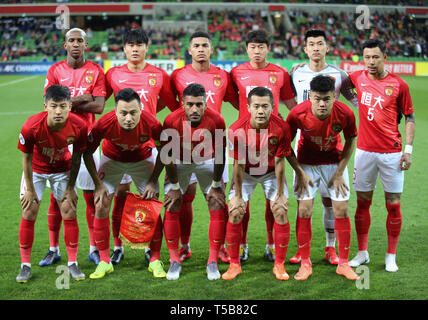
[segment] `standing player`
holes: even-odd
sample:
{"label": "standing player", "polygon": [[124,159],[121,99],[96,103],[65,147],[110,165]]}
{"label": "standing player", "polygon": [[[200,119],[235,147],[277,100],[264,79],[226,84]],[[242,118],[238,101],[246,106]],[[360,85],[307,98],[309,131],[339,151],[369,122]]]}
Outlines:
{"label": "standing player", "polygon": [[[157,152],[152,151],[153,141],[158,146],[162,127],[160,123],[150,112],[141,109],[140,96],[133,90],[128,88],[119,91],[115,98],[115,109],[101,117],[94,126],[88,136],[88,150],[84,156],[87,166],[96,186],[95,192],[96,196],[96,209],[94,225],[95,235],[95,240],[99,248],[101,261],[94,272],[90,275],[90,279],[98,279],[114,271],[113,265],[110,260],[109,253],[110,226],[109,215],[114,192],[120,183],[124,174],[128,174],[134,182],[139,192],[145,196],[150,193],[149,198],[156,196],[156,181],[151,179],[154,170],[159,168],[159,173],[163,168],[157,160]],[[149,270],[157,277],[166,277],[160,259],[160,252],[162,240],[162,221],[159,217],[155,230],[154,236],[150,244],[153,260],[149,266]],[[98,147],[103,138],[102,152],[98,175],[91,155]],[[150,191],[145,192],[147,184],[151,184]]]}
{"label": "standing player", "polygon": [[[280,100],[284,102],[288,109],[292,109],[296,105],[295,96],[292,90],[290,76],[286,70],[274,64],[270,63],[266,60],[267,56],[270,51],[270,40],[268,34],[263,30],[257,30],[248,33],[246,41],[246,47],[248,56],[250,61],[237,66],[231,70],[231,76],[239,92],[239,118],[241,119],[249,114],[247,107],[248,103],[247,96],[252,89],[259,86],[267,88],[272,91],[274,99],[273,114],[278,116]],[[266,210],[265,215],[267,230],[267,245],[264,254],[266,258],[272,261],[274,260],[274,251],[272,231],[274,220],[268,201],[266,201]],[[243,236],[241,244],[241,260],[245,262],[248,258],[249,252],[247,241],[247,235],[248,223],[250,214],[248,201],[243,223]]]}
{"label": "standing player", "polygon": [[[210,57],[213,53],[213,49],[210,35],[207,32],[197,31],[190,36],[188,51],[192,58],[192,63],[182,68],[174,70],[171,76],[171,86],[174,93],[178,96],[180,106],[182,103],[182,96],[183,92],[188,85],[192,83],[199,83],[206,89],[207,107],[221,114],[222,105],[223,101],[230,102],[235,108],[239,109],[239,104],[237,92],[234,88],[229,74],[225,71],[215,66],[210,63]],[[191,256],[190,241],[191,228],[193,219],[193,208],[192,204],[196,193],[196,178],[193,174],[188,188],[183,196],[180,216],[181,238],[181,247],[180,252],[181,260],[183,261]],[[223,262],[229,262],[229,256],[223,245],[220,251],[220,257]],[[225,170],[223,174],[223,181],[225,184],[229,181],[228,166],[228,156],[226,160]]]}
{"label": "standing player", "polygon": [[[49,181],[53,195],[58,204],[64,224],[64,238],[68,255],[68,268],[72,277],[77,280],[83,280],[86,276],[79,270],[77,261],[79,230],[76,215],[77,195],[75,191],[75,182],[80,167],[81,155],[86,150],[87,131],[86,124],[77,116],[71,113],[70,93],[69,89],[63,86],[53,85],[46,90],[45,96],[44,111],[29,118],[24,124],[19,137],[18,149],[22,151],[23,161],[24,180],[21,184],[21,195],[22,217],[19,232],[19,239],[21,258],[21,271],[15,281],[23,283],[27,282],[31,276],[31,264],[30,260],[32,247],[34,239],[34,226],[47,181]],[[70,144],[74,145],[72,155],[68,148]]]}
{"label": "standing player", "polygon": [[[353,267],[369,262],[369,255],[367,250],[368,236],[370,224],[370,208],[378,174],[384,187],[386,207],[388,213],[386,226],[388,237],[388,247],[385,261],[386,271],[395,272],[399,269],[396,263],[396,250],[401,229],[402,219],[400,205],[401,194],[403,191],[404,171],[409,169],[412,162],[411,156],[415,130],[415,121],[414,110],[408,86],[404,80],[384,70],[384,63],[387,58],[385,45],[381,40],[373,39],[363,44],[363,57],[367,70],[354,72],[350,75],[351,79],[357,90],[359,105],[359,135],[354,164],[354,186],[357,196],[357,205],[355,220],[359,250],[355,258],[350,263]],[[405,117],[405,144],[404,153],[402,153],[401,135],[398,129],[398,124],[403,113]]]}
{"label": "standing player", "polygon": [[[294,278],[298,280],[306,280],[312,273],[312,266],[310,258],[311,237],[312,235],[311,220],[313,208],[313,203],[317,190],[322,186],[331,200],[335,219],[334,229],[338,237],[339,246],[339,261],[336,273],[342,275],[351,280],[359,279],[348,263],[349,250],[351,237],[351,225],[348,213],[348,201],[350,193],[347,165],[352,154],[357,134],[354,112],[347,106],[335,99],[335,81],[329,75],[319,75],[310,80],[310,98],[292,109],[286,121],[290,127],[291,138],[294,139],[298,129],[302,130],[299,142],[297,162],[294,153],[289,159],[296,173],[294,188],[298,202],[297,239],[301,257],[301,266]],[[342,146],[340,134],[343,130],[346,145]]]}
{"label": "standing player", "polygon": [[[126,55],[128,62],[121,66],[111,68],[106,74],[107,100],[114,92],[114,96],[121,90],[125,88],[131,88],[139,95],[142,109],[156,117],[159,98],[161,104],[166,104],[172,110],[178,109],[178,104],[171,90],[169,76],[165,71],[146,62],[145,58],[149,47],[149,38],[144,30],[138,28],[129,30],[125,34],[123,40],[123,49]],[[111,259],[113,264],[119,264],[124,256],[124,250],[122,242],[119,238],[119,233],[122,214],[126,199],[126,193],[130,188],[131,177],[125,176],[115,196],[112,217],[112,226],[115,245]],[[153,144],[151,148],[156,148]],[[149,262],[153,259],[149,258]]]}
{"label": "standing player", "polygon": [[232,280],[242,272],[240,264],[240,245],[242,229],[242,222],[245,212],[246,204],[250,199],[257,184],[261,184],[274,217],[274,242],[276,250],[275,262],[273,272],[278,280],[288,280],[290,276],[285,272],[284,264],[290,233],[290,228],[287,216],[288,204],[288,193],[285,176],[285,164],[284,157],[289,156],[291,152],[290,140],[288,127],[282,119],[272,113],[274,100],[272,92],[268,89],[263,87],[256,87],[249,92],[248,99],[248,109],[250,116],[241,118],[229,128],[229,143],[234,160],[234,179],[229,199],[230,211],[226,235],[231,261],[227,272],[222,275],[223,280]]}
{"label": "standing player", "polygon": [[[292,70],[290,75],[297,98],[299,104],[309,99],[310,89],[310,83],[313,78],[318,75],[327,75],[331,77],[335,80],[335,97],[338,101],[340,94],[341,94],[358,109],[358,101],[351,82],[347,73],[338,67],[326,63],[326,55],[330,48],[328,44],[326,35],[323,30],[315,29],[306,32],[304,50],[309,59],[309,63],[305,63]],[[339,261],[335,250],[334,215],[332,205],[327,190],[321,185],[319,189],[323,205],[323,219],[326,236],[325,259],[331,264],[337,265]],[[299,263],[301,259],[299,251],[290,259],[290,263]],[[300,129],[298,129],[296,137],[295,150],[297,150],[298,143],[300,136]],[[296,227],[299,225],[297,220]]]}
{"label": "standing player", "polygon": [[[86,39],[86,33],[82,30],[77,28],[73,28],[66,33],[64,47],[67,52],[67,59],[54,64],[48,69],[45,85],[45,92],[52,85],[56,84],[66,86],[70,89],[72,106],[72,112],[84,120],[89,130],[95,122],[95,118],[94,114],[100,114],[104,111],[105,95],[105,79],[103,69],[97,64],[84,58],[84,52],[88,45]],[[89,256],[89,260],[97,264],[99,263],[99,253],[94,242],[93,227],[93,222],[95,211],[93,195],[94,185],[82,160],[82,163],[76,183],[77,187],[83,190],[83,194],[86,204],[86,217],[88,226],[90,243]],[[61,216],[59,208],[51,192],[51,200],[48,212],[48,218],[50,245],[49,251],[45,258],[38,264],[41,266],[47,266],[60,260],[59,243],[59,237],[61,222]],[[99,163],[99,152],[94,153],[96,165]]]}
{"label": "standing player", "polygon": [[166,276],[168,280],[178,280],[182,269],[179,249],[180,227],[179,219],[182,196],[188,188],[190,177],[194,173],[207,201],[210,216],[209,233],[209,256],[206,271],[209,280],[216,280],[220,278],[217,262],[220,247],[224,242],[226,215],[224,211],[225,199],[223,185],[221,181],[225,163],[225,156],[224,151],[226,146],[225,131],[225,123],[221,115],[207,107],[205,88],[199,84],[190,84],[183,92],[182,108],[175,111],[166,117],[163,125],[161,158],[165,166],[170,182],[165,188],[165,207],[164,228],[166,242],[170,253],[170,267]]}

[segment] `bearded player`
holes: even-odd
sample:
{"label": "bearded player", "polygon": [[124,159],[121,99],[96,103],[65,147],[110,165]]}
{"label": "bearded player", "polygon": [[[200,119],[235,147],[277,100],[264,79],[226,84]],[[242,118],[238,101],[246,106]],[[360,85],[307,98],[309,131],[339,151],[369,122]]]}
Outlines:
{"label": "bearded player", "polygon": [[[77,261],[79,230],[76,216],[77,196],[75,189],[75,183],[78,173],[82,154],[86,148],[87,132],[86,123],[71,111],[72,107],[70,96],[70,91],[66,86],[52,85],[47,89],[45,94],[44,111],[31,117],[24,123],[19,138],[18,150],[22,150],[24,179],[21,184],[21,196],[22,216],[19,231],[19,241],[21,257],[21,270],[16,279],[17,282],[25,283],[31,278],[31,264],[30,260],[34,237],[34,227],[47,180],[50,182],[51,190],[59,207],[64,224],[64,238],[68,256],[68,269],[71,276],[77,280],[85,280],[85,275],[79,270]],[[68,145],[73,145],[73,152],[69,151]]]}
{"label": "bearded player", "polygon": [[[211,37],[207,32],[197,31],[190,36],[188,51],[192,58],[192,63],[182,68],[174,70],[171,76],[171,86],[174,93],[178,96],[181,105],[183,92],[188,85],[192,83],[197,83],[202,84],[206,91],[207,107],[221,114],[223,100],[230,103],[236,108],[239,108],[238,96],[229,74],[225,71],[215,66],[210,63],[210,57],[213,52]],[[180,255],[182,261],[191,257],[190,240],[191,229],[193,218],[193,208],[192,204],[196,193],[196,178],[193,174],[188,189],[183,196],[180,216],[181,236],[180,238],[181,242]],[[225,263],[229,263],[229,256],[223,245],[218,256]],[[229,180],[228,157],[226,157],[225,169],[223,175],[223,181],[226,185]]]}
{"label": "bearded player", "polygon": [[[402,224],[401,205],[401,195],[403,191],[404,177],[404,171],[408,170],[412,163],[412,148],[415,132],[415,119],[413,106],[407,83],[397,76],[385,70],[384,65],[387,57],[385,44],[376,38],[363,43],[363,56],[366,70],[356,71],[350,75],[351,79],[357,90],[359,105],[359,135],[355,157],[353,181],[357,196],[357,205],[355,220],[358,242],[358,253],[349,263],[355,267],[370,261],[368,250],[368,236],[371,219],[370,214],[370,208],[378,176],[383,184],[387,213],[386,226],[388,238],[388,246],[385,261],[385,269],[389,272],[399,271],[396,262],[396,251]],[[401,135],[398,129],[398,125],[403,114],[405,118],[405,147],[403,153]]]}
{"label": "bearded player", "polygon": [[[48,88],[55,84],[66,86],[70,89],[71,94],[72,112],[81,118],[86,124],[89,131],[95,121],[95,114],[101,114],[104,109],[106,91],[105,86],[105,78],[103,69],[97,64],[85,58],[84,53],[88,46],[85,32],[78,28],[74,28],[66,32],[64,46],[67,52],[67,59],[54,64],[48,69],[45,85],[45,93]],[[97,264],[99,263],[99,253],[95,244],[93,230],[93,222],[95,211],[93,196],[94,185],[86,168],[82,160],[81,167],[76,182],[76,186],[83,190],[83,194],[86,204],[86,218],[88,227],[90,244],[89,251],[89,260]],[[44,259],[39,262],[39,266],[47,266],[57,262],[61,259],[59,248],[59,237],[61,222],[61,215],[57,202],[51,192],[51,200],[48,212],[48,220],[50,244],[49,252]],[[99,152],[94,152],[94,160],[97,166],[99,162]]]}
{"label": "bearded player", "polygon": [[[241,119],[249,114],[247,107],[248,103],[247,96],[252,89],[259,86],[267,88],[272,91],[274,99],[273,110],[274,115],[279,115],[279,104],[281,100],[290,110],[296,105],[295,96],[292,90],[290,76],[286,70],[278,66],[267,61],[267,56],[271,49],[269,35],[263,30],[258,30],[248,33],[246,39],[246,49],[250,61],[237,66],[231,70],[231,76],[239,92],[239,118]],[[274,261],[275,251],[272,234],[274,219],[268,201],[266,201],[265,216],[267,231],[267,244],[265,250],[264,255],[267,260]],[[250,214],[248,201],[243,223],[243,236],[240,251],[241,261],[247,261],[249,254],[247,239],[248,222]]]}

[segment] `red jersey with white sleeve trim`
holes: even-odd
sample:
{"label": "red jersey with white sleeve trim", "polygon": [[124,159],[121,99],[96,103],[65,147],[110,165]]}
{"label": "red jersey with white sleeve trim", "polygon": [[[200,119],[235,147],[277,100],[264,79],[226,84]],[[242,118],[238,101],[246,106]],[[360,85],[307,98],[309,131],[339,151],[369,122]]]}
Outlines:
{"label": "red jersey with white sleeve trim", "polygon": [[230,155],[236,160],[245,163],[245,172],[251,175],[250,168],[260,168],[256,171],[261,170],[259,174],[251,174],[258,176],[266,174],[275,170],[275,157],[282,158],[291,155],[291,140],[290,138],[288,124],[278,116],[271,114],[267,128],[259,131],[252,127],[250,121],[250,116],[241,118],[230,126],[228,133]]}
{"label": "red jersey with white sleeve trim", "polygon": [[104,139],[102,143],[102,151],[104,155],[113,160],[123,162],[136,162],[141,161],[151,156],[154,144],[159,145],[160,136],[162,129],[161,123],[151,114],[148,111],[142,110],[139,123],[135,128],[129,131],[122,128],[119,124],[114,109],[98,119],[88,136],[88,150],[94,152],[98,147],[102,139]]}
{"label": "red jersey with white sleeve trim", "polygon": [[273,114],[278,116],[279,110],[279,105],[280,99],[284,101],[294,98],[294,93],[291,87],[291,80],[289,74],[285,69],[274,64],[270,63],[263,69],[256,69],[251,66],[250,62],[246,62],[235,67],[231,70],[231,76],[234,83],[239,91],[239,119],[249,114],[247,107],[248,101],[248,95],[251,90],[256,87],[266,87],[272,91],[274,99],[274,105]]}
{"label": "red jersey with white sleeve trim", "polygon": [[178,109],[178,103],[171,90],[170,79],[166,71],[148,63],[146,65],[142,71],[136,72],[129,70],[127,64],[109,69],[106,74],[107,100],[113,92],[115,96],[120,90],[127,88],[133,89],[140,97],[142,109],[147,111],[155,116],[157,112],[158,97],[166,104],[171,111]]}
{"label": "red jersey with white sleeve trim", "polygon": [[73,152],[82,153],[86,151],[87,143],[87,128],[86,124],[81,118],[70,112],[64,127],[58,131],[53,131],[48,127],[47,120],[48,113],[44,111],[37,114],[27,119],[22,128],[19,138],[18,149],[25,153],[33,154],[32,163],[33,171],[42,174],[50,174],[70,171],[71,165],[71,159],[72,155],[68,149],[68,145],[73,144]]}
{"label": "red jersey with white sleeve trim", "polygon": [[297,153],[297,159],[300,163],[312,165],[317,165],[337,163],[342,159],[342,155],[343,147],[341,139],[340,132],[343,131],[344,138],[347,139],[357,136],[357,132],[355,116],[353,112],[347,105],[336,100],[333,104],[330,116],[323,120],[320,120],[313,115],[311,108],[312,104],[309,99],[291,109],[286,121],[290,128],[291,141],[295,136],[298,128],[301,130],[301,136],[299,142]]}
{"label": "red jersey with white sleeve trim", "polygon": [[187,119],[184,108],[180,108],[167,116],[164,121],[161,141],[163,146],[170,144],[174,147],[172,154],[172,159],[190,163],[195,163],[195,156],[199,161],[203,161],[215,158],[215,150],[223,152],[226,148],[225,125],[223,117],[217,112],[207,108],[199,125],[193,128]]}
{"label": "red jersey with white sleeve trim", "polygon": [[367,69],[351,73],[350,77],[357,90],[359,105],[359,136],[357,142],[357,148],[370,152],[387,153],[401,152],[402,148],[401,135],[398,129],[398,115],[400,110],[404,115],[408,115],[414,112],[412,101],[407,83],[396,75],[389,73],[385,78],[377,80],[373,80],[369,78]]}
{"label": "red jersey with white sleeve trim", "polygon": [[[66,60],[63,60],[52,65],[48,70],[44,90],[45,95],[48,87],[55,84],[69,87],[72,98],[86,94],[90,94],[94,97],[106,97],[105,77],[104,72],[101,66],[94,62],[87,60],[83,66],[77,69],[74,69],[68,65]],[[78,111],[73,108],[72,111],[74,113],[84,120],[87,124],[88,128],[91,128],[95,121],[95,115],[92,113]]]}
{"label": "red jersey with white sleeve trim", "polygon": [[173,91],[179,98],[179,105],[182,106],[182,97],[184,89],[189,85],[193,83],[201,84],[205,89],[207,106],[212,109],[220,113],[221,113],[222,104],[223,100],[231,103],[237,100],[237,93],[233,85],[230,75],[224,70],[212,64],[207,72],[199,72],[194,69],[191,64],[179,69],[174,70],[171,76],[171,87]]}

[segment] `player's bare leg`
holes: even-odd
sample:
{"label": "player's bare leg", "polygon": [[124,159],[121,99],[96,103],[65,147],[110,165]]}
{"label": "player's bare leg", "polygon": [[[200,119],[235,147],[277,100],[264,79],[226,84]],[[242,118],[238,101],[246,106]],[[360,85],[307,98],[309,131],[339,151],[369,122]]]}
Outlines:
{"label": "player's bare leg", "polygon": [[337,265],[339,262],[339,258],[337,257],[335,245],[336,240],[335,231],[334,233],[335,225],[335,216],[333,211],[332,202],[330,198],[322,197],[323,211],[323,223],[326,235],[325,259],[332,265]]}
{"label": "player's bare leg", "polygon": [[313,199],[311,200],[298,200],[298,206],[299,226],[297,232],[297,237],[298,245],[301,256],[301,265],[298,272],[294,277],[295,280],[306,280],[312,273],[312,264],[310,258],[310,252],[312,231],[311,220],[312,213],[313,207]]}
{"label": "player's bare leg", "polygon": [[355,216],[355,224],[358,242],[358,254],[348,263],[352,267],[357,267],[360,265],[369,263],[370,261],[368,250],[368,235],[371,221],[370,212],[370,208],[372,201],[373,191],[364,192],[356,191],[357,199],[357,206]]}
{"label": "player's bare leg", "polygon": [[393,193],[385,192],[386,207],[388,212],[386,224],[387,231],[388,237],[388,247],[385,259],[385,270],[389,272],[394,272],[398,271],[398,267],[396,263],[396,251],[399,239],[402,224],[401,205],[401,193]]}

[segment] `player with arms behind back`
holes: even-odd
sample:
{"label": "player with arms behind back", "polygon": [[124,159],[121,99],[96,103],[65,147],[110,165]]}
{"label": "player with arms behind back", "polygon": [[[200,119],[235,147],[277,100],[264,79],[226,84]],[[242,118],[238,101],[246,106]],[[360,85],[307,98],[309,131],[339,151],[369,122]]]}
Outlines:
{"label": "player with arms behind back", "polygon": [[[363,57],[367,70],[353,72],[350,77],[357,90],[359,103],[359,135],[355,157],[353,181],[357,196],[357,205],[355,220],[359,250],[355,258],[349,262],[353,267],[369,262],[370,258],[367,250],[370,221],[370,208],[378,175],[383,185],[387,212],[388,212],[386,225],[388,237],[388,247],[385,262],[385,271],[394,272],[399,271],[396,262],[396,250],[402,225],[401,204],[401,195],[403,191],[404,179],[404,171],[410,168],[412,161],[411,155],[415,131],[415,121],[414,110],[407,82],[385,70],[384,63],[387,58],[385,44],[377,39],[370,39],[363,44]],[[401,138],[398,126],[402,113],[405,117],[405,147],[403,153]]]}

